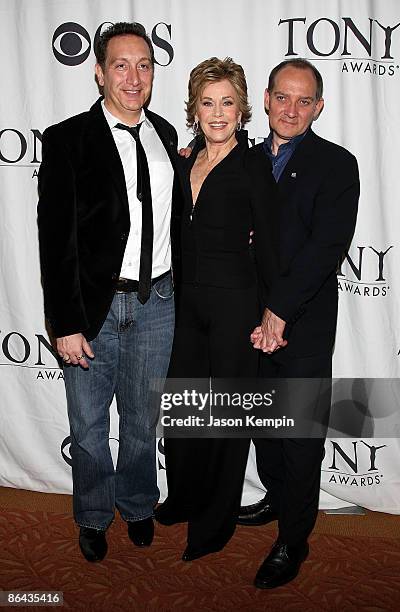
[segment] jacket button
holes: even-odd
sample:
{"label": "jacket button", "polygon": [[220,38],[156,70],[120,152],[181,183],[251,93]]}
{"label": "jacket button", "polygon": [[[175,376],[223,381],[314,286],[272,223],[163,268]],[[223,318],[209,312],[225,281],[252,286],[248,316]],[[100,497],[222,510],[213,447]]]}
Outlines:
{"label": "jacket button", "polygon": [[112,280],[116,280],[118,276],[118,274],[114,272],[113,274],[112,272],[111,278]]}
{"label": "jacket button", "polygon": [[127,239],[127,235],[126,233],[122,233],[120,237],[121,241],[125,241]]}

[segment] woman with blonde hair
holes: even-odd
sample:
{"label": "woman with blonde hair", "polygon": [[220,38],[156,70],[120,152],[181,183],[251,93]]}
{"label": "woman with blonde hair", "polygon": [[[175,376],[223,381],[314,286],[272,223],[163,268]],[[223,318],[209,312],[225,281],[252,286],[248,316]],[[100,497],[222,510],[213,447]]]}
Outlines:
{"label": "woman with blonde hair", "polygon": [[[169,372],[170,378],[256,378],[258,371],[258,352],[251,347],[250,334],[260,321],[259,284],[266,288],[274,263],[274,243],[270,212],[275,201],[275,187],[267,155],[262,168],[256,167],[249,156],[247,133],[242,129],[251,117],[244,69],[230,58],[222,60],[214,57],[200,63],[191,71],[188,89],[187,124],[196,133],[196,142],[190,157],[182,160],[182,172],[185,189],[185,203],[182,218],[182,277],[174,343]],[[168,499],[156,509],[156,520],[167,525],[188,520],[188,544],[182,559],[188,561],[222,549],[234,532],[240,501],[250,439],[238,438],[165,438],[165,448],[168,490]],[[255,232],[254,245],[249,244],[251,230]]]}

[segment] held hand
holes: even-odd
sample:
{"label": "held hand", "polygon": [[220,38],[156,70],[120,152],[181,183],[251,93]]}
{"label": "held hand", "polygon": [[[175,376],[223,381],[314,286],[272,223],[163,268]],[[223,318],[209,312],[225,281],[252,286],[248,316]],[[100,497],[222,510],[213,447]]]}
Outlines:
{"label": "held hand", "polygon": [[270,354],[287,345],[287,340],[282,339],[286,323],[268,309],[266,309],[260,326],[256,327],[251,334],[250,339],[253,344],[253,348],[261,350]]}
{"label": "held hand", "polygon": [[262,337],[259,348],[265,352],[271,353],[287,345],[287,340],[283,340],[283,335],[286,324],[287,323],[267,308],[266,307],[261,323]]}
{"label": "held hand", "polygon": [[[272,353],[274,349],[273,349],[271,345],[271,349],[270,351],[268,347],[268,350],[264,348],[266,345],[266,341],[261,326],[259,326],[255,328],[250,336],[250,340],[253,344],[253,348],[261,350],[264,352]],[[277,345],[276,348],[278,348]]]}
{"label": "held hand", "polygon": [[57,352],[66,364],[80,365],[82,368],[86,369],[90,368],[86,360],[86,356],[93,359],[95,357],[89,344],[81,332],[63,337],[57,338]]}
{"label": "held hand", "polygon": [[261,326],[257,326],[253,331],[250,336],[250,340],[254,345],[257,341],[261,341],[262,339],[262,331]]}
{"label": "held hand", "polygon": [[192,150],[192,148],[188,147],[184,148],[182,148],[178,150],[179,155],[186,158],[190,157]]}
{"label": "held hand", "polygon": [[261,350],[266,353],[271,354],[280,348],[276,342],[277,341],[272,341],[268,343],[266,338],[263,332],[259,326],[259,333],[254,330],[250,337],[253,344],[253,348]]}
{"label": "held hand", "polygon": [[255,328],[250,337],[250,341],[252,342],[253,346],[254,349],[258,349],[263,350],[263,347],[265,343],[264,336],[261,326],[259,326]]}

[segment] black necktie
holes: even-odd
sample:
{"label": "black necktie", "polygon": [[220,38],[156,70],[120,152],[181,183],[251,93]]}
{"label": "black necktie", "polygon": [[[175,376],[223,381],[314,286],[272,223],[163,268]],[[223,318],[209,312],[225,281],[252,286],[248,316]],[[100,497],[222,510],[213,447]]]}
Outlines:
{"label": "black necktie", "polygon": [[151,290],[152,266],[153,234],[153,218],[151,188],[148,164],[146,154],[139,137],[139,130],[142,124],[132,127],[119,123],[115,127],[128,131],[135,140],[136,144],[137,178],[137,198],[142,204],[142,224],[141,247],[139,277],[139,284],[137,296],[139,301],[143,304],[149,299]]}

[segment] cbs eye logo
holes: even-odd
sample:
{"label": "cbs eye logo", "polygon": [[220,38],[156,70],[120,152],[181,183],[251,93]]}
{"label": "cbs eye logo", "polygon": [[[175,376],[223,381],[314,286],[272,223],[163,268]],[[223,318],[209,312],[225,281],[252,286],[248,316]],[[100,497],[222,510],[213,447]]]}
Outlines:
{"label": "cbs eye logo", "polygon": [[[72,22],[62,23],[55,31],[52,40],[52,47],[54,55],[61,64],[68,66],[76,66],[81,64],[86,61],[90,53],[92,44],[90,35],[86,29],[78,23]],[[172,61],[174,57],[174,50],[171,44],[171,25],[164,22],[159,22],[153,26],[150,37],[153,43],[155,52],[159,53],[159,59],[155,58],[155,63],[161,66],[168,66]],[[97,29],[94,36],[94,47],[98,38],[106,27],[113,25],[111,22],[103,22]]]}
{"label": "cbs eye logo", "polygon": [[88,58],[91,48],[91,40],[88,31],[78,23],[68,22],[61,25],[55,30],[52,41],[53,52],[57,60],[61,63],[68,66],[75,66],[81,64]]}

